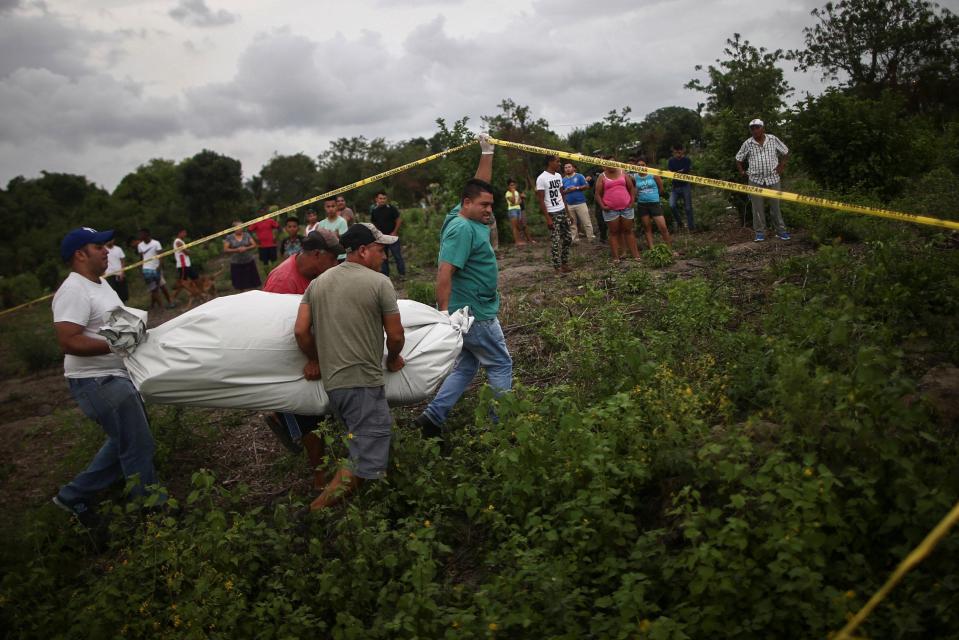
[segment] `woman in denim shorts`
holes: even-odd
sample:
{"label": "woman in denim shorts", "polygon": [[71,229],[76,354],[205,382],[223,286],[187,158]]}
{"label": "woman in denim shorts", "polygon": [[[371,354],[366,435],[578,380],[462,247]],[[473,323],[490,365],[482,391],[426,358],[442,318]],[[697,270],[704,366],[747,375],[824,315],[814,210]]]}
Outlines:
{"label": "woman in denim shorts", "polygon": [[621,250],[626,247],[635,261],[641,260],[634,232],[634,212],[633,205],[636,195],[635,182],[620,169],[613,167],[604,167],[604,171],[596,181],[595,200],[602,211],[603,219],[607,223],[611,253],[614,263],[619,263]]}
{"label": "woman in denim shorts", "polygon": [[[654,220],[664,242],[672,249],[672,239],[666,224],[660,201],[664,194],[664,188],[660,177],[645,172],[641,172],[633,175],[636,186],[637,198],[637,211],[643,222],[645,235],[649,249],[653,248],[654,244],[653,239],[652,223]],[[647,166],[645,158],[640,158],[634,163],[642,167]]]}

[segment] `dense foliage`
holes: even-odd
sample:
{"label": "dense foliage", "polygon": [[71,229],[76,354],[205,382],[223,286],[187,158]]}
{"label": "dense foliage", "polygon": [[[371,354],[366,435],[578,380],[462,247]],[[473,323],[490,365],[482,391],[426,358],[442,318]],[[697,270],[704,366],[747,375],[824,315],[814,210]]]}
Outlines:
{"label": "dense foliage", "polygon": [[[711,277],[654,281],[646,271],[610,272],[601,284],[527,312],[544,347],[520,365],[556,382],[546,387],[522,387],[496,404],[499,422],[487,419],[488,391],[457,409],[448,452],[401,425],[396,433],[388,481],[371,484],[344,509],[304,519],[302,495],[252,509],[243,487],[228,489],[210,471],[196,471],[177,518],[115,508],[109,550],[91,558],[87,539],[40,517],[4,550],[0,605],[3,626],[23,637],[379,637],[681,638],[824,637],[857,609],[958,498],[956,431],[919,397],[918,379],[934,362],[959,359],[959,261],[937,236],[890,240],[890,223],[876,223],[861,246],[823,246],[817,253],[774,263],[757,298],[724,274],[728,258],[704,251]],[[869,621],[870,637],[955,637],[959,538],[945,539],[932,562],[919,567]],[[202,425],[203,416],[153,408],[162,471],[171,450],[185,446],[185,420]]]}

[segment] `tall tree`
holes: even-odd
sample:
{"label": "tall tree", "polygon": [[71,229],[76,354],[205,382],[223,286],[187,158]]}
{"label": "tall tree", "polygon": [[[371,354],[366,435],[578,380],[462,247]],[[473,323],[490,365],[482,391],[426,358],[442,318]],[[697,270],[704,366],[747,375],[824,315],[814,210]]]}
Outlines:
{"label": "tall tree", "polygon": [[640,136],[640,125],[632,121],[630,116],[632,109],[628,106],[624,106],[620,111],[610,110],[601,121],[591,123],[584,128],[571,131],[566,139],[567,145],[586,155],[611,155],[623,161],[626,157],[642,150],[643,142]]}
{"label": "tall tree", "polygon": [[691,141],[701,139],[703,132],[703,125],[702,118],[697,112],[687,108],[674,106],[660,108],[648,114],[639,126],[640,135],[643,151],[650,162],[670,155],[672,145],[679,144],[687,145]]}
{"label": "tall tree", "polygon": [[209,150],[205,150],[181,162],[179,166],[178,190],[188,210],[194,234],[206,234],[222,228],[238,214],[238,210],[248,205],[242,183],[241,161]]}
{"label": "tall tree", "polygon": [[[690,80],[684,87],[707,94],[705,108],[709,114],[717,114],[723,111],[731,111],[741,114],[754,114],[770,121],[776,119],[785,104],[785,98],[792,93],[792,88],[785,79],[783,71],[777,64],[785,58],[783,50],[769,51],[763,47],[756,47],[736,33],[732,39],[727,39],[723,52],[728,58],[715,60],[717,64],[707,66],[707,83],[697,79]],[[694,68],[699,71],[703,69],[701,64]]]}
{"label": "tall tree", "polygon": [[836,3],[829,2],[810,13],[819,22],[804,29],[805,49],[790,51],[789,58],[797,61],[797,69],[805,71],[818,68],[827,79],[838,82],[865,97],[878,98],[886,89],[906,94],[914,111],[940,110],[944,100],[956,108],[957,77],[959,73],[959,17],[933,3],[922,0],[842,0]]}
{"label": "tall tree", "polygon": [[262,180],[263,192],[263,197],[268,203],[283,206],[289,205],[317,194],[321,190],[319,186],[319,175],[316,162],[310,157],[302,153],[291,155],[274,155],[260,171],[259,176]]}
{"label": "tall tree", "polygon": [[125,238],[134,234],[138,228],[147,227],[159,238],[170,238],[180,227],[188,225],[189,219],[185,205],[179,189],[179,171],[177,165],[172,160],[152,159],[123,178],[113,192],[113,199],[121,214],[119,229]]}

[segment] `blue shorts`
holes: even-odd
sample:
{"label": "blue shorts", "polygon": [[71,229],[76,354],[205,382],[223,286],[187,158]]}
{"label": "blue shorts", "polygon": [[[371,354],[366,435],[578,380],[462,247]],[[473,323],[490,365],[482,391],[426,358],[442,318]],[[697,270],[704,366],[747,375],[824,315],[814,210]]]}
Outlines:
{"label": "blue shorts", "polygon": [[606,223],[611,222],[621,217],[626,220],[633,220],[635,216],[633,208],[627,208],[622,210],[603,210],[603,218]]}
{"label": "blue shorts", "polygon": [[159,270],[147,269],[143,268],[143,277],[149,291],[155,291],[163,284],[161,272]]}
{"label": "blue shorts", "polygon": [[514,209],[508,209],[508,215],[510,219],[523,219],[523,213],[522,209],[516,208]]}

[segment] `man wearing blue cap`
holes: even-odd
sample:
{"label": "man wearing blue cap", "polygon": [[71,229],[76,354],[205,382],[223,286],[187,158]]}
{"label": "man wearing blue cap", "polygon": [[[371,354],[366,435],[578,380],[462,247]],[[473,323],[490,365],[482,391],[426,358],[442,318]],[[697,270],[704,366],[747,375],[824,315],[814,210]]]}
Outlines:
{"label": "man wearing blue cap", "polygon": [[108,438],[87,468],[59,490],[52,502],[73,514],[88,527],[95,522],[94,502],[97,493],[122,478],[130,479],[137,475],[139,480],[132,490],[133,495],[144,495],[146,486],[157,483],[153,462],[155,446],[142,400],[131,381],[120,356],[112,353],[106,340],[96,333],[111,311],[123,304],[117,294],[101,276],[106,272],[108,251],[104,244],[114,236],[114,231],[99,232],[86,226],[70,231],[61,242],[61,256],[72,270],[56,292],[52,303],[56,338],[64,354],[64,369],[71,393],[85,415],[98,423]]}

